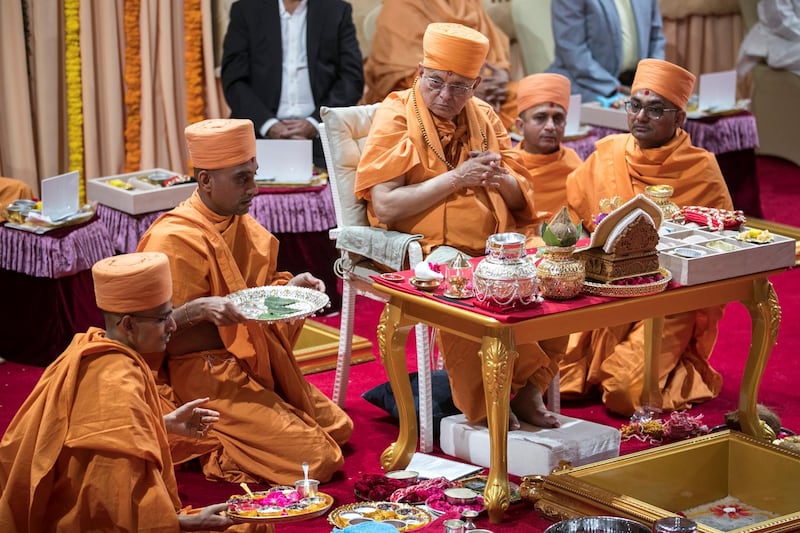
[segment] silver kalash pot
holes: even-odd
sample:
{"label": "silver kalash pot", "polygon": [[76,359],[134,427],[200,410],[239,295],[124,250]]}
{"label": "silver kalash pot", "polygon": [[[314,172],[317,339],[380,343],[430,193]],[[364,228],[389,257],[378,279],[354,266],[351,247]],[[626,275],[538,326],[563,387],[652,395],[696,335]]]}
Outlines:
{"label": "silver kalash pot", "polygon": [[475,295],[474,304],[487,309],[498,311],[507,311],[512,309],[529,307],[539,303],[539,282],[533,258],[527,256],[524,235],[517,233],[498,233],[490,236],[487,241],[485,258],[478,263],[473,274],[473,283]]}

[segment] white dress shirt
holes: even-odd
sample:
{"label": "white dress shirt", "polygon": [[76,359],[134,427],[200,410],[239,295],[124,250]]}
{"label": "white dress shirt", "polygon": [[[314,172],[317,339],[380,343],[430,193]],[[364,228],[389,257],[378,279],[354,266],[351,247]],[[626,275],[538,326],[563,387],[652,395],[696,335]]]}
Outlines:
{"label": "white dress shirt", "polygon": [[275,0],[278,2],[281,24],[282,54],[282,78],[280,102],[276,117],[265,122],[259,130],[263,137],[274,124],[281,120],[295,118],[302,118],[306,119],[318,128],[318,122],[311,116],[316,108],[310,84],[307,50],[307,18],[308,0],[303,0],[292,13],[288,12],[282,0]]}

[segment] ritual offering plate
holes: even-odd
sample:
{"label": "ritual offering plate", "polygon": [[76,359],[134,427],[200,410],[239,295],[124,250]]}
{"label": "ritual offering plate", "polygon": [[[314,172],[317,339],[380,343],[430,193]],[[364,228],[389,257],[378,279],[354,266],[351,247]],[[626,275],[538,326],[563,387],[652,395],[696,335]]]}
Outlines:
{"label": "ritual offering plate", "polygon": [[315,497],[302,498],[294,488],[288,487],[273,487],[271,490],[255,492],[251,495],[235,495],[230,497],[227,502],[228,507],[227,514],[234,522],[243,523],[287,523],[310,519],[320,516],[329,510],[333,502],[333,497],[319,491]]}
{"label": "ritual offering plate", "polygon": [[443,280],[441,279],[421,279],[413,276],[410,280],[411,284],[417,288],[423,291],[431,292],[440,286]]}
{"label": "ritual offering plate", "polygon": [[584,283],[583,290],[584,293],[593,295],[615,297],[635,297],[656,294],[665,290],[669,282],[673,278],[671,272],[664,268],[660,268],[658,273],[640,276],[635,276],[604,283],[587,279]]}
{"label": "ritual offering plate", "polygon": [[360,502],[339,507],[328,515],[328,522],[341,529],[348,526],[371,521],[388,523],[400,531],[412,531],[423,527],[430,523],[433,519],[430,513],[420,508],[407,504],[384,501],[378,502]]}
{"label": "ritual offering plate", "polygon": [[330,301],[326,293],[309,288],[284,285],[282,286],[268,286],[245,289],[228,295],[238,308],[240,312],[250,319],[269,323],[296,320],[310,316],[328,305]]}

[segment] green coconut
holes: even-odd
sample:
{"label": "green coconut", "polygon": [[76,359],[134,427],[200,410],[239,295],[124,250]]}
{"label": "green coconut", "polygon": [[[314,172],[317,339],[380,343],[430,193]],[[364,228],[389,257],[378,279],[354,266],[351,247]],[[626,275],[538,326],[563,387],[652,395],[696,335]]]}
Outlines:
{"label": "green coconut", "polygon": [[573,224],[566,206],[563,206],[559,211],[549,222],[543,222],[541,235],[544,241],[547,246],[560,247],[574,246],[581,234],[582,230],[582,223]]}

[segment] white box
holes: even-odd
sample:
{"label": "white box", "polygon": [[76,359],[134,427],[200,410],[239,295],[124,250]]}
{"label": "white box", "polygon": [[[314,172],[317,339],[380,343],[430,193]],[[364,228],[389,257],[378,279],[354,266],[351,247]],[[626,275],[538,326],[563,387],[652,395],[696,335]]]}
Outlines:
{"label": "white box", "polygon": [[171,209],[191,196],[195,189],[196,183],[192,182],[149,190],[137,189],[127,190],[107,184],[110,180],[118,179],[124,181],[137,176],[147,176],[154,173],[165,173],[173,175],[180,175],[180,173],[164,169],[157,168],[142,171],[87,180],[87,196],[89,200],[99,203],[130,214],[138,214]]}
{"label": "white box", "polygon": [[[563,461],[569,461],[573,467],[619,456],[620,432],[615,428],[557,414],[561,428],[538,428],[523,423],[521,430],[508,431],[508,473],[518,476],[538,474],[547,475]],[[444,453],[474,464],[490,467],[489,431],[485,424],[470,425],[463,414],[442,418],[440,436],[440,447]]]}
{"label": "white box", "polygon": [[[677,225],[669,224],[665,226],[673,231],[662,235],[658,246],[660,265],[670,271],[675,282],[685,286],[693,285],[755,273],[791,267],[796,262],[796,243],[794,239],[771,232],[773,241],[761,244],[757,244],[741,241],[736,238],[740,231],[726,230],[719,232],[705,230],[701,228],[690,229]],[[732,250],[723,250],[713,247],[719,243]],[[702,254],[695,257],[684,257],[693,254]]]}
{"label": "white box", "polygon": [[623,109],[603,108],[599,102],[590,102],[581,105],[581,122],[587,124],[606,127],[626,132],[629,131],[627,120],[627,112]]}

